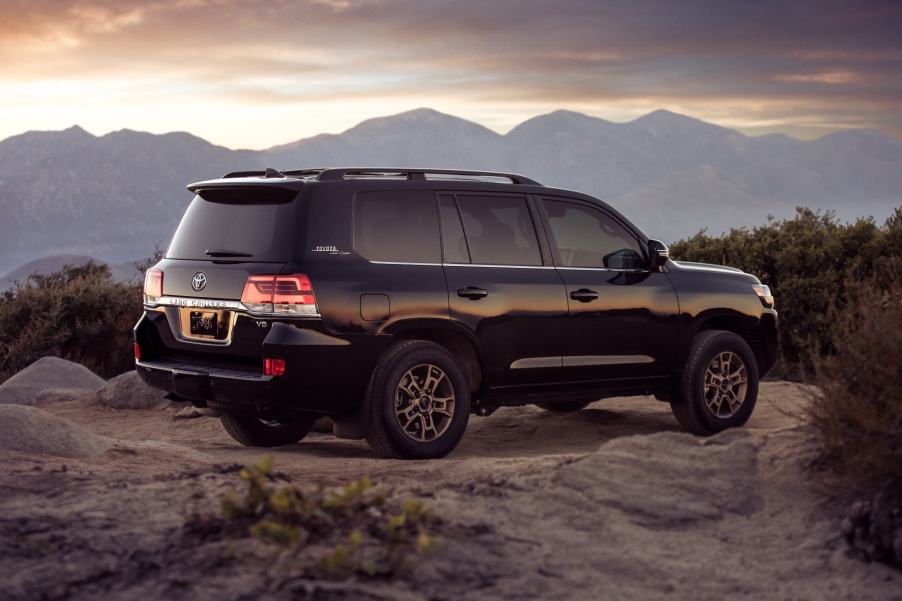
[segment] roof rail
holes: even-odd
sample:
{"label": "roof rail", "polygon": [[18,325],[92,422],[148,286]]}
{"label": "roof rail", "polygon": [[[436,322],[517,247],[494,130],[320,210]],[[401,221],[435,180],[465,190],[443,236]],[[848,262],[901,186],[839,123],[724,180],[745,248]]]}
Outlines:
{"label": "roof rail", "polygon": [[[368,167],[370,168],[333,168],[320,170],[317,178],[321,181],[332,181],[357,178],[403,178],[409,180],[427,180],[429,175],[448,176],[463,176],[471,178],[504,178],[515,184],[542,186],[539,182],[521,175],[501,172],[443,169],[421,169]],[[286,174],[293,173],[286,170]]]}

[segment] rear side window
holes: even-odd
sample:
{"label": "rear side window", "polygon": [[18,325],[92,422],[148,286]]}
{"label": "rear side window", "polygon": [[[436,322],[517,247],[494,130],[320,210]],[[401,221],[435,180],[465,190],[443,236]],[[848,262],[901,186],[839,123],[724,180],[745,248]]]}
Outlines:
{"label": "rear side window", "polygon": [[434,194],[430,191],[407,190],[403,191],[376,191],[358,193],[355,200],[354,219],[355,249],[363,256],[375,261],[440,263],[441,259],[439,225]]}
{"label": "rear side window", "polygon": [[443,257],[445,263],[469,263],[470,259],[468,247],[464,234],[459,214],[453,196],[441,196],[439,200],[442,231]]}
{"label": "rear side window", "polygon": [[506,265],[541,265],[542,261],[534,226],[525,198],[513,196],[458,196],[457,200],[472,263]]}
{"label": "rear side window", "polygon": [[285,262],[290,259],[295,225],[296,193],[277,195],[258,195],[251,189],[234,189],[210,194],[210,200],[197,195],[189,206],[178,227],[166,255],[170,259],[209,260],[214,258],[210,253],[225,251],[242,260],[260,262]]}
{"label": "rear side window", "polygon": [[633,234],[611,216],[604,212],[578,203],[556,200],[544,199],[542,201],[557,249],[561,266],[568,267],[582,267],[616,269],[643,269],[646,265],[639,243]]}

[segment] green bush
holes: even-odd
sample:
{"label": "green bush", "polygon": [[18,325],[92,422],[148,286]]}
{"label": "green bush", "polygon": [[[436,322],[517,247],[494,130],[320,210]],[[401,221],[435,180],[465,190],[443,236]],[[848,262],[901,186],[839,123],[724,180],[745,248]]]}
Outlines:
{"label": "green bush", "polygon": [[722,264],[737,267],[757,276],[774,291],[780,318],[779,334],[780,356],[777,372],[785,376],[797,376],[812,369],[814,355],[833,351],[833,339],[830,334],[831,319],[827,313],[834,304],[840,307],[845,303],[845,283],[848,277],[860,279],[869,277],[881,264],[902,254],[902,208],[898,208],[881,228],[871,219],[862,219],[850,224],[840,223],[832,213],[821,214],[807,209],[798,209],[795,219],[772,220],[766,225],[750,229],[735,229],[722,236],[708,236],[702,231],[690,238],[676,243],[671,247],[671,254],[677,260]]}
{"label": "green bush", "polygon": [[47,275],[33,275],[0,295],[0,382],[43,356],[53,355],[83,364],[103,377],[111,377],[133,368],[132,329],[142,312],[141,285],[114,282],[108,266],[90,263],[77,267],[67,266],[58,272]]}
{"label": "green bush", "polygon": [[827,315],[832,325],[828,335],[832,350],[822,358],[815,358],[815,380],[818,386],[809,409],[810,421],[815,427],[826,458],[853,482],[863,485],[879,485],[894,478],[902,482],[902,260],[881,267],[871,278],[863,282],[855,278],[847,283],[845,305],[832,307]]}

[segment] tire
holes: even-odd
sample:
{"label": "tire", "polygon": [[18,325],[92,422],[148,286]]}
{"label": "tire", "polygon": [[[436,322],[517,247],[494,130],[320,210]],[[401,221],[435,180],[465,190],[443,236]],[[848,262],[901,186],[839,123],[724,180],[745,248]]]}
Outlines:
{"label": "tire", "polygon": [[537,403],[537,406],[547,411],[558,413],[568,413],[580,411],[589,405],[589,402],[572,401],[570,402],[546,403]]}
{"label": "tire", "polygon": [[[744,425],[751,415],[757,399],[759,380],[757,361],[753,352],[745,340],[732,332],[719,330],[708,330],[698,334],[693,341],[681,379],[674,392],[671,408],[675,417],[685,430],[698,435],[710,435],[727,429]],[[721,365],[731,374],[741,374],[738,378],[731,376],[731,381],[724,384],[723,379],[713,379],[705,373],[710,369],[713,375],[720,378],[719,370]],[[745,386],[735,383],[744,379]],[[741,362],[744,372],[737,367]],[[719,360],[728,357],[729,361]]]}
{"label": "tire", "polygon": [[471,399],[470,387],[464,374],[453,355],[442,346],[429,341],[409,340],[390,346],[377,363],[370,388],[370,406],[367,442],[381,456],[390,458],[421,459],[441,458],[451,452],[457,445],[465,432],[469,418]]}
{"label": "tire", "polygon": [[229,414],[223,413],[220,417],[221,423],[232,438],[244,446],[253,447],[274,447],[294,444],[300,441],[308,434],[317,418],[313,413],[308,416],[302,415],[289,421],[275,422],[262,421],[259,417]]}

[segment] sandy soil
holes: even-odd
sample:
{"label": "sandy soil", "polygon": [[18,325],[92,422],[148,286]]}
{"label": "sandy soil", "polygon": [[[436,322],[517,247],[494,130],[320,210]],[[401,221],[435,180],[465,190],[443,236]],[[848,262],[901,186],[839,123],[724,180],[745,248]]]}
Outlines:
{"label": "sandy soil", "polygon": [[276,470],[299,485],[336,484],[365,475],[402,495],[420,497],[445,521],[439,548],[401,579],[331,583],[306,580],[274,567],[272,557],[248,540],[222,540],[196,532],[197,518],[217,512],[219,495],[237,484],[236,465],[258,461],[263,452],[236,446],[215,419],[172,419],[178,409],[118,410],[82,401],[52,403],[41,408],[119,442],[100,456],[78,460],[0,450],[0,599],[384,599],[757,599],[902,599],[902,574],[879,564],[866,564],[848,555],[838,527],[848,497],[812,468],[813,448],[800,417],[806,399],[801,386],[783,382],[763,383],[758,407],[747,428],[704,440],[681,433],[667,406],[650,398],[609,399],[570,415],[552,414],[533,407],[502,409],[487,418],[472,417],[462,445],[449,457],[441,461],[409,462],[376,459],[366,444],[314,433],[300,444],[274,450]]}

